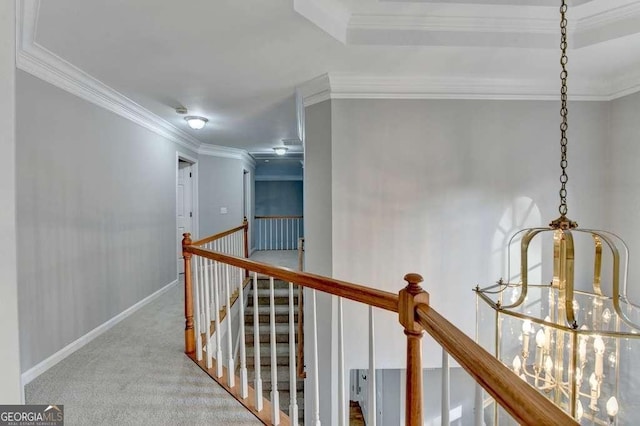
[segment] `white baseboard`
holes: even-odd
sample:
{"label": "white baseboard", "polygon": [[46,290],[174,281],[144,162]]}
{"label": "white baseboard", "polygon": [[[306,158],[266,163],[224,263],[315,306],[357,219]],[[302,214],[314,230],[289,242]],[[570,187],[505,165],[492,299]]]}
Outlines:
{"label": "white baseboard", "polygon": [[163,294],[177,284],[179,280],[175,280],[162,288],[133,305],[114,317],[84,335],[28,370],[21,375],[22,385],[24,395],[24,386],[32,381],[40,375],[70,355],[113,327],[131,315],[135,312]]}

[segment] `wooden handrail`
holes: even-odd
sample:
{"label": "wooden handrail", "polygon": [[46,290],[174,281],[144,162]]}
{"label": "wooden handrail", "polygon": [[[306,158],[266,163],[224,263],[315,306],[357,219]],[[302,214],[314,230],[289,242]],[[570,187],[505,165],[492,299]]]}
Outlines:
{"label": "wooden handrail", "polygon": [[292,215],[279,215],[275,216],[256,216],[253,218],[258,219],[302,219],[303,217],[304,216]]}
{"label": "wooden handrail", "polygon": [[416,308],[416,320],[474,379],[481,386],[520,424],[534,426],[559,425],[579,425],[576,421],[545,397],[516,375],[498,360],[443,317],[435,310],[426,304],[419,304]]}
{"label": "wooden handrail", "polygon": [[192,246],[201,246],[207,243],[217,240],[234,233],[245,229],[245,224],[244,224],[237,227],[205,238],[191,243]]}
{"label": "wooden handrail", "polygon": [[212,251],[191,245],[184,247],[184,251],[200,256],[234,266],[267,275],[286,282],[290,282],[351,300],[369,305],[392,312],[398,312],[398,295],[388,292],[360,285],[305,272],[298,272],[288,268],[274,266],[267,264]]}

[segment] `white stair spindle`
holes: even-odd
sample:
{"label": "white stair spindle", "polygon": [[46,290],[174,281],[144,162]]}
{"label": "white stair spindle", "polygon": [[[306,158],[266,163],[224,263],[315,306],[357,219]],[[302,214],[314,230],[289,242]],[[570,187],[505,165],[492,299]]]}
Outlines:
{"label": "white stair spindle", "polygon": [[220,279],[219,262],[214,261],[213,269],[214,275],[214,309],[215,313],[214,318],[216,347],[216,377],[221,378],[223,374],[223,363],[221,347],[221,335],[220,312]]}
{"label": "white stair spindle", "polygon": [[227,383],[230,388],[235,388],[235,372],[233,354],[233,348],[231,318],[231,304],[230,279],[230,265],[227,264],[225,269],[226,271],[225,281],[226,287],[226,317],[227,331],[227,350],[228,360],[227,371],[228,379]]}
{"label": "white stair spindle", "polygon": [[244,298],[242,285],[239,285],[239,292],[238,300],[239,308],[239,335],[240,357],[240,395],[242,399],[246,399],[248,396],[248,380],[246,360],[246,350],[245,333],[244,326],[245,328]]}
{"label": "white stair spindle", "polygon": [[295,337],[296,339],[294,300],[293,283],[289,282],[289,363],[290,369],[289,373],[290,379],[290,385],[289,389],[290,395],[290,404],[289,411],[290,423],[294,425],[298,424],[297,386],[296,354],[296,350]]}
{"label": "white stair spindle", "polygon": [[442,426],[449,426],[450,422],[450,370],[449,355],[443,347],[442,352],[442,401],[441,399],[442,406],[441,408],[442,412],[441,416],[442,422],[441,421]]}
{"label": "white stair spindle", "polygon": [[269,220],[270,228],[270,235],[269,242],[270,250],[273,250],[273,220]]}
{"label": "white stair spindle", "polygon": [[254,360],[255,380],[254,378],[255,395],[256,399],[255,404],[256,409],[259,413],[263,408],[262,388],[261,371],[260,346],[259,319],[258,288],[257,272],[254,272],[253,277],[253,315],[254,337]]}
{"label": "white stair spindle", "polygon": [[281,217],[280,222],[280,242],[279,249],[283,249],[284,247],[284,235],[283,224],[283,220]]}
{"label": "white stair spindle", "polygon": [[289,220],[287,219],[285,219],[285,232],[286,250],[289,250]]}
{"label": "white stair spindle", "polygon": [[313,393],[314,401],[313,410],[313,419],[312,424],[315,426],[321,426],[320,418],[319,395],[318,351],[317,334],[317,324],[316,301],[316,291],[312,289],[312,298],[311,302],[312,316],[312,345],[313,367],[314,386]]}
{"label": "white stair spindle", "polygon": [[211,319],[210,287],[209,278],[209,260],[203,257],[204,299],[204,308],[205,318],[203,330],[205,334],[206,356],[206,364],[207,368],[212,368],[212,350],[210,339],[211,335],[210,331]]}
{"label": "white stair spindle", "polygon": [[339,426],[348,426],[347,396],[345,392],[345,382],[344,359],[344,347],[343,324],[343,299],[338,296],[338,316],[337,320],[338,334],[338,416],[339,414],[338,421]]}
{"label": "white stair spindle", "polygon": [[194,272],[193,276],[195,281],[195,303],[196,311],[194,316],[195,322],[194,327],[196,335],[196,359],[201,362],[202,358],[202,349],[201,326],[201,317],[200,288],[200,277],[199,273],[200,267],[200,256],[194,256]]}
{"label": "white stair spindle", "polygon": [[272,418],[272,423],[276,426],[280,424],[280,417],[279,398],[277,374],[277,361],[275,319],[274,281],[274,277],[270,277],[269,282],[270,314],[270,349],[271,359],[270,357],[271,365],[271,390]]}
{"label": "white stair spindle", "polygon": [[483,390],[480,385],[476,384],[475,388],[474,401],[474,426],[484,426],[483,413],[484,415],[483,396]]}
{"label": "white stair spindle", "polygon": [[374,333],[375,335],[374,322],[373,307],[369,305],[369,349],[368,390],[368,414],[367,425],[375,426],[377,418],[376,396],[376,382],[375,359],[375,340]]}

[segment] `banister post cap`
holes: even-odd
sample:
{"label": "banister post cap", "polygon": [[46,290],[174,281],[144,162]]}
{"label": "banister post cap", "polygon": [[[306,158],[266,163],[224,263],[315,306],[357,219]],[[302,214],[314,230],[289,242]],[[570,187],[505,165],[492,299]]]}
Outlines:
{"label": "banister post cap", "polygon": [[408,285],[399,292],[399,321],[404,327],[406,332],[422,334],[422,328],[415,320],[415,309],[418,304],[429,304],[429,297],[428,293],[424,291],[420,285],[420,283],[424,281],[422,275],[415,273],[410,273],[405,275],[404,280],[408,282]]}
{"label": "banister post cap", "polygon": [[191,234],[189,233],[184,233],[183,236],[182,245],[191,245],[192,241],[191,238]]}

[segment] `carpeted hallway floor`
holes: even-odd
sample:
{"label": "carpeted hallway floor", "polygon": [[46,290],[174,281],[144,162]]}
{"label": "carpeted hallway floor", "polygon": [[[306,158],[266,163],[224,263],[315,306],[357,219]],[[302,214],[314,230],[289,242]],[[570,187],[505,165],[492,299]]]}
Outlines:
{"label": "carpeted hallway floor", "polygon": [[183,354],[184,319],[182,285],[179,284],[46,372],[26,386],[26,402],[32,404],[64,404],[65,425],[256,425],[261,423],[220,387]]}

